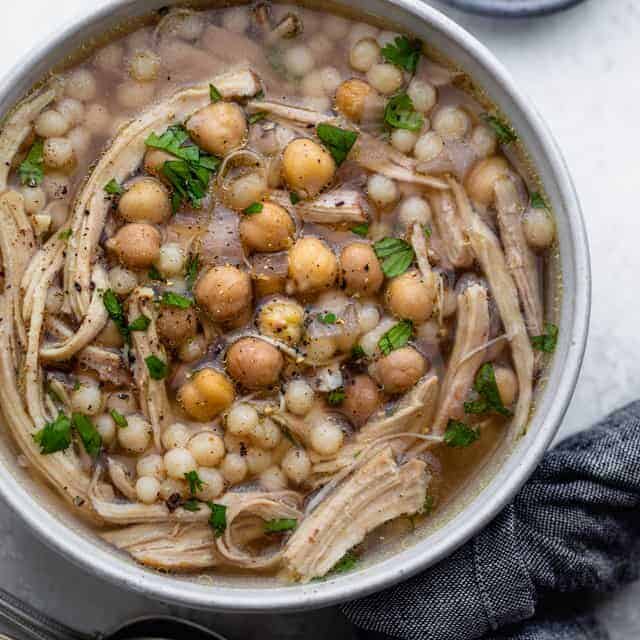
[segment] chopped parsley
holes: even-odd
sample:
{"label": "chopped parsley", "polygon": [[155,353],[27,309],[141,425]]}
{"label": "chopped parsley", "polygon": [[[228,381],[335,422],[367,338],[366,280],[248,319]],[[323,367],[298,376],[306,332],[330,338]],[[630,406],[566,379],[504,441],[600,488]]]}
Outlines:
{"label": "chopped parsley", "polygon": [[144,359],[150,376],[153,380],[159,380],[163,379],[167,376],[168,370],[168,364],[153,354]]}
{"label": "chopped parsley", "polygon": [[409,268],[414,259],[414,251],[410,244],[403,240],[398,238],[387,237],[374,243],[373,248],[378,258],[382,260],[381,266],[384,274],[388,277],[394,277],[402,274]]}
{"label": "chopped parsley", "polygon": [[265,521],[264,528],[265,533],[269,534],[285,532],[294,530],[298,525],[297,519],[289,518],[284,518],[282,519],[276,519]]}
{"label": "chopped parsley", "polygon": [[72,419],[73,426],[78,433],[86,451],[91,457],[96,457],[100,451],[102,444],[102,439],[99,433],[89,417],[81,413],[73,412]]}
{"label": "chopped parsley", "polygon": [[128,427],[128,422],[125,416],[118,411],[114,408],[110,410],[110,414],[116,425],[120,428],[124,428]]}
{"label": "chopped parsley", "polygon": [[226,516],[227,506],[218,504],[211,502],[206,502],[211,511],[209,519],[209,525],[213,528],[215,537],[219,537],[223,535],[227,525]]}
{"label": "chopped parsley", "polygon": [[471,427],[460,421],[449,419],[444,436],[444,442],[450,447],[466,447],[472,444],[479,439],[480,436],[478,427]]}
{"label": "chopped parsley", "polygon": [[351,232],[362,237],[366,237],[368,235],[369,229],[369,224],[367,223],[361,223],[351,228]]}
{"label": "chopped parsley", "polygon": [[106,289],[103,294],[103,302],[109,316],[116,325],[123,336],[128,342],[129,336],[129,331],[125,317],[123,308],[115,293],[110,289]]}
{"label": "chopped parsley", "polygon": [[358,557],[352,552],[348,551],[334,566],[329,573],[335,574],[336,573],[344,573],[353,569],[356,565],[358,561]]}
{"label": "chopped parsley", "polygon": [[149,270],[148,272],[148,276],[150,280],[163,282],[165,280],[155,265],[152,265]]}
{"label": "chopped parsley", "polygon": [[424,502],[419,514],[427,516],[431,514],[434,508],[435,504],[435,500],[433,496],[429,494],[426,494]]}
{"label": "chopped parsley", "polygon": [[192,306],[193,300],[184,296],[183,296],[171,291],[165,291],[162,296],[161,300],[161,304],[182,309],[186,309]]}
{"label": "chopped parsley", "polygon": [[60,239],[65,241],[69,239],[71,237],[72,233],[72,229],[66,229],[68,230],[61,231],[59,232],[58,237]]}
{"label": "chopped parsley", "polygon": [[150,318],[144,315],[141,315],[136,318],[128,325],[128,329],[130,332],[137,331],[146,331],[149,326],[151,322]]}
{"label": "chopped parsley", "polygon": [[532,208],[537,209],[548,209],[547,205],[546,205],[545,201],[539,192],[533,192],[530,196],[530,203]]}
{"label": "chopped parsley", "polygon": [[501,144],[507,145],[519,139],[516,133],[508,124],[497,117],[485,113],[482,118],[495,133],[498,139]]}
{"label": "chopped parsley", "polygon": [[546,353],[552,353],[555,351],[559,329],[555,324],[549,323],[545,323],[545,332],[541,335],[532,337],[531,342],[534,349]]}
{"label": "chopped parsley", "polygon": [[351,354],[351,358],[355,360],[362,358],[366,356],[366,354],[364,350],[361,345],[357,344],[352,347]]}
{"label": "chopped parsley", "polygon": [[431,238],[432,234],[432,231],[429,225],[423,225],[423,229],[425,236],[427,240]]}
{"label": "chopped parsley", "polygon": [[330,324],[335,324],[337,320],[337,316],[334,313],[330,312],[326,312],[328,313],[317,315],[318,319],[321,323],[329,325]]}
{"label": "chopped parsley", "polygon": [[317,135],[331,154],[337,165],[340,165],[346,159],[358,136],[357,132],[344,129],[331,125],[325,123],[321,123],[316,127]]}
{"label": "chopped parsley", "polygon": [[473,388],[479,397],[475,400],[464,403],[464,409],[467,414],[480,414],[492,412],[508,417],[512,415],[512,412],[505,408],[500,395],[496,381],[494,368],[491,363],[485,363],[477,372]]}
{"label": "chopped parsley", "polygon": [[189,291],[193,288],[198,275],[200,265],[199,262],[199,254],[191,254],[187,262],[185,270],[185,278]]}
{"label": "chopped parsley", "polygon": [[194,499],[190,499],[185,501],[181,505],[184,510],[191,512],[198,512],[200,509],[200,504],[198,500]]}
{"label": "chopped parsley", "polygon": [[384,355],[388,355],[393,351],[406,345],[410,339],[413,333],[413,323],[409,320],[402,320],[402,321],[393,326],[390,330],[383,334],[378,343],[378,346]]}
{"label": "chopped parsley", "polygon": [[34,440],[40,447],[40,453],[44,455],[66,450],[71,445],[71,422],[67,416],[60,412],[54,421],[46,423],[44,427],[33,435]]}
{"label": "chopped parsley", "polygon": [[113,178],[105,185],[104,190],[107,194],[114,196],[119,196],[123,194],[124,190],[122,186],[117,182],[115,178]]}
{"label": "chopped parsley", "polygon": [[413,74],[416,71],[422,48],[422,42],[417,39],[410,39],[405,36],[399,36],[395,38],[394,43],[389,43],[382,48],[381,53],[384,60],[393,64]]}
{"label": "chopped parsley", "polygon": [[184,476],[185,480],[188,482],[189,488],[191,495],[193,495],[200,491],[204,488],[204,483],[199,476],[197,470],[192,470],[185,473]]}
{"label": "chopped parsley", "polygon": [[248,119],[249,124],[254,124],[265,118],[268,114],[265,112],[257,112],[255,113],[250,115]]}
{"label": "chopped parsley", "polygon": [[262,212],[263,208],[264,207],[262,203],[258,202],[254,202],[243,210],[244,215],[253,215]]}
{"label": "chopped parsley", "polygon": [[330,405],[335,406],[339,405],[346,399],[346,394],[344,388],[340,387],[329,392],[327,396],[327,401]]}
{"label": "chopped parsley", "polygon": [[218,101],[222,100],[222,96],[218,89],[212,84],[209,85],[210,95],[210,99],[212,103],[218,102]]}
{"label": "chopped parsley", "polygon": [[295,192],[291,191],[289,194],[289,198],[292,205],[296,205],[300,200],[300,196]]}
{"label": "chopped parsley", "polygon": [[408,130],[414,132],[420,131],[424,122],[423,116],[415,110],[412,100],[406,93],[402,93],[391,98],[386,105],[384,113],[384,119],[387,124],[394,128]]}
{"label": "chopped parsley", "polygon": [[20,178],[21,184],[33,187],[40,185],[44,177],[43,140],[36,140],[33,144],[23,162],[19,165],[18,172]]}

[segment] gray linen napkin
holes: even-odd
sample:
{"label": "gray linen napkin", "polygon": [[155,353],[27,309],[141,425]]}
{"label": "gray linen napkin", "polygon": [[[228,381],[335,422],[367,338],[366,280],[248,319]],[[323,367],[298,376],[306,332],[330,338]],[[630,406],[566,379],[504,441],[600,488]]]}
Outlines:
{"label": "gray linen napkin", "polygon": [[342,611],[369,639],[390,637],[405,640],[469,640],[480,638],[495,640],[600,640],[608,636],[586,612],[591,594],[608,591],[638,577],[640,565],[640,400],[616,412],[590,430],[571,437],[547,453],[539,467],[515,499],[487,528],[447,559],[406,582],[362,600],[346,603]]}

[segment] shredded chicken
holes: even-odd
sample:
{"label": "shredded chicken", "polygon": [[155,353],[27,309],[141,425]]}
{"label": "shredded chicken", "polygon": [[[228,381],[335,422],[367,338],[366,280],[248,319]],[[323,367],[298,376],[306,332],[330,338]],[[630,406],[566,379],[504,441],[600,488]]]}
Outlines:
{"label": "shredded chicken", "polygon": [[[368,220],[361,192],[346,188],[340,188],[324,193],[311,201],[302,201],[295,206],[295,212],[303,221],[321,224],[362,223]],[[286,208],[292,208],[288,191],[275,190],[270,193],[269,198],[275,202]]]}
{"label": "shredded chicken", "polygon": [[464,232],[463,223],[456,209],[456,205],[450,193],[437,193],[431,196],[435,221],[447,259],[454,266],[460,268],[468,268],[473,263],[473,255],[467,243]]}
{"label": "shredded chicken", "polygon": [[387,446],[375,456],[359,468],[317,507],[301,524],[285,546],[283,558],[286,571],[304,583],[328,573],[349,549],[362,541],[366,535],[382,524],[397,517],[417,513],[424,504],[430,478],[424,462],[414,458],[401,467],[395,461],[391,447]]}

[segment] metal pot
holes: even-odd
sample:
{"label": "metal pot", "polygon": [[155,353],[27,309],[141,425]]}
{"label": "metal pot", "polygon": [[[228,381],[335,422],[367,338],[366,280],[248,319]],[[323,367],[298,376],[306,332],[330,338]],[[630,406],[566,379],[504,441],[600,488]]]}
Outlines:
{"label": "metal pot", "polygon": [[[526,435],[509,451],[503,447],[479,473],[470,487],[427,529],[403,536],[383,549],[369,555],[355,572],[304,585],[285,585],[273,579],[222,575],[206,582],[195,577],[163,575],[140,566],[102,542],[95,533],[70,515],[54,494],[17,465],[14,447],[0,436],[0,493],[47,544],[81,567],[114,583],[157,599],[200,608],[240,612],[293,611],[320,607],[360,597],[390,586],[443,559],[489,522],[511,499],[532,472],[557,431],[574,391],[586,343],[590,297],[590,277],[587,241],[577,197],[559,149],[528,99],[517,90],[512,78],[486,48],[451,20],[418,0],[342,0],[335,5],[383,19],[423,39],[461,67],[490,96],[516,127],[541,177],[556,214],[562,278],[558,323],[561,329],[547,383],[536,398],[536,410]],[[169,0],[112,0],[97,10],[90,9],[33,51],[0,83],[0,113],[4,113],[54,66],[62,64],[80,45],[131,19],[176,2]]]}

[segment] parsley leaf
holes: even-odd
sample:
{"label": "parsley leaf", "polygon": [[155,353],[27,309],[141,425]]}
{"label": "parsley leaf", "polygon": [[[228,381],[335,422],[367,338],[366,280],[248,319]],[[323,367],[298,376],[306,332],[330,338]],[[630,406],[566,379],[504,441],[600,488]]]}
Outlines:
{"label": "parsley leaf", "polygon": [[115,178],[113,178],[105,185],[104,190],[109,195],[119,196],[123,194],[124,190],[122,186],[117,182]]}
{"label": "parsley leaf", "polygon": [[474,443],[480,436],[478,427],[471,427],[460,421],[449,419],[444,436],[444,442],[451,447],[466,447]]}
{"label": "parsley leaf", "polygon": [[530,196],[530,203],[532,208],[537,209],[548,209],[548,208],[543,198],[539,192],[533,192]]}
{"label": "parsley leaf", "polygon": [[366,356],[366,354],[364,350],[361,345],[357,344],[352,347],[351,354],[351,358],[354,359],[358,359]]}
{"label": "parsley leaf", "polygon": [[405,36],[400,36],[395,38],[394,43],[389,43],[382,48],[381,53],[384,60],[393,64],[413,74],[416,71],[419,60],[421,54],[422,44],[421,40],[415,39],[411,40]]}
{"label": "parsley leaf", "polygon": [[435,500],[433,496],[429,494],[426,494],[424,503],[420,510],[420,514],[427,516],[431,514],[434,508],[435,504]]}
{"label": "parsley leaf", "polygon": [[358,561],[358,558],[353,552],[349,551],[336,563],[329,573],[344,573],[353,569],[356,565]]}
{"label": "parsley leaf", "polygon": [[540,351],[547,353],[552,353],[555,351],[559,329],[555,324],[549,323],[545,323],[545,332],[541,335],[532,337],[531,342],[534,349]]}
{"label": "parsley leaf", "polygon": [[351,228],[351,232],[362,237],[366,237],[368,235],[369,229],[369,224],[367,223],[361,223]]}
{"label": "parsley leaf", "polygon": [[116,425],[120,428],[124,428],[128,427],[128,422],[125,416],[114,408],[110,410],[110,414]]}
{"label": "parsley leaf", "polygon": [[188,500],[183,502],[181,506],[187,511],[192,512],[197,512],[200,510],[199,501],[195,499],[190,499]]}
{"label": "parsley leaf", "polygon": [[346,159],[358,136],[357,132],[343,129],[325,123],[321,123],[316,127],[317,135],[328,150],[337,164],[340,165]]}
{"label": "parsley leaf", "polygon": [[72,415],[72,422],[82,441],[85,449],[88,454],[93,457],[96,457],[100,451],[102,444],[102,438],[91,420],[85,415],[81,413],[74,412]]}
{"label": "parsley leaf", "polygon": [[223,535],[227,525],[226,516],[227,506],[218,504],[211,502],[206,502],[211,511],[209,519],[209,525],[213,528],[215,537],[219,537]]}
{"label": "parsley leaf", "polygon": [[485,113],[482,117],[487,124],[492,128],[501,144],[507,145],[519,139],[516,133],[508,124],[497,117]]}
{"label": "parsley leaf", "polygon": [[295,192],[291,191],[289,194],[290,201],[292,205],[296,205],[300,200],[300,196]]}
{"label": "parsley leaf", "polygon": [[427,240],[431,238],[432,234],[432,231],[429,225],[423,225],[423,228],[425,236]]}
{"label": "parsley leaf", "polygon": [[148,276],[150,280],[164,282],[164,278],[160,273],[156,266],[152,265],[149,270],[148,272]]}
{"label": "parsley leaf", "polygon": [[330,405],[335,406],[339,405],[346,399],[346,394],[344,388],[340,387],[329,392],[327,396],[327,400]]}
{"label": "parsley leaf", "polygon": [[262,212],[263,208],[263,204],[260,202],[254,202],[243,210],[244,215],[253,215]]}
{"label": "parsley leaf", "polygon": [[473,387],[480,397],[476,400],[464,403],[464,409],[467,414],[479,414],[483,413],[494,412],[507,417],[511,416],[512,412],[505,408],[500,395],[496,381],[494,368],[491,363],[485,363],[477,372]]}
{"label": "parsley leaf", "polygon": [[193,288],[198,275],[200,265],[199,262],[199,254],[191,254],[188,260],[185,270],[185,278],[189,291]]}
{"label": "parsley leaf", "polygon": [[189,485],[190,492],[193,496],[197,491],[201,491],[204,487],[204,483],[199,476],[197,470],[192,470],[185,473],[184,476]]}
{"label": "parsley leaf", "polygon": [[18,171],[21,184],[33,187],[38,186],[42,181],[44,177],[43,144],[43,140],[36,140],[33,144],[24,160],[19,166]]}
{"label": "parsley leaf", "polygon": [[395,128],[408,130],[414,132],[420,131],[424,122],[423,116],[419,112],[415,111],[413,103],[411,99],[406,93],[402,93],[391,98],[386,105],[384,113],[384,119],[386,123]]}
{"label": "parsley leaf", "polygon": [[170,291],[165,291],[162,296],[161,300],[161,304],[182,309],[186,309],[192,306],[194,300],[180,295],[174,292]]}
{"label": "parsley leaf", "polygon": [[164,379],[167,375],[168,371],[168,367],[167,363],[163,361],[156,356],[150,354],[145,360],[150,377],[155,380],[159,380]]}
{"label": "parsley leaf", "polygon": [[267,116],[267,112],[257,112],[255,113],[250,115],[248,119],[249,124],[254,124],[259,121],[263,119]]}
{"label": "parsley leaf", "polygon": [[151,322],[150,318],[144,315],[141,315],[136,318],[129,324],[128,329],[130,332],[135,331],[145,331],[149,326]]}
{"label": "parsley leaf", "polygon": [[337,320],[337,316],[333,313],[331,312],[327,312],[329,313],[322,314],[318,314],[318,319],[321,323],[329,325],[330,324],[335,324]]}
{"label": "parsley leaf", "polygon": [[413,323],[409,320],[402,320],[402,321],[393,326],[390,330],[383,334],[378,343],[378,346],[383,354],[388,355],[392,351],[406,345],[413,334]]}
{"label": "parsley leaf", "polygon": [[123,336],[128,342],[129,336],[129,331],[125,317],[123,308],[115,293],[110,289],[106,289],[103,294],[103,303],[110,317],[116,325]]}
{"label": "parsley leaf", "polygon": [[67,240],[71,237],[72,233],[72,229],[66,229],[68,230],[60,231],[58,234],[58,238],[62,240]]}
{"label": "parsley leaf", "polygon": [[210,99],[212,103],[218,102],[218,101],[222,100],[222,96],[217,88],[212,84],[209,85],[210,95]]}
{"label": "parsley leaf", "polygon": [[66,450],[71,445],[71,422],[67,416],[60,412],[56,419],[52,422],[46,423],[44,427],[33,435],[34,440],[40,447],[40,453],[44,455]]}
{"label": "parsley leaf", "polygon": [[383,260],[381,266],[384,274],[388,277],[394,277],[400,275],[406,271],[414,260],[414,251],[410,244],[403,240],[396,238],[388,237],[374,243],[373,247],[378,258]]}
{"label": "parsley leaf", "polygon": [[289,518],[284,518],[282,519],[276,519],[265,521],[264,528],[265,533],[269,534],[276,533],[280,533],[289,531],[294,530],[297,526],[297,519]]}

